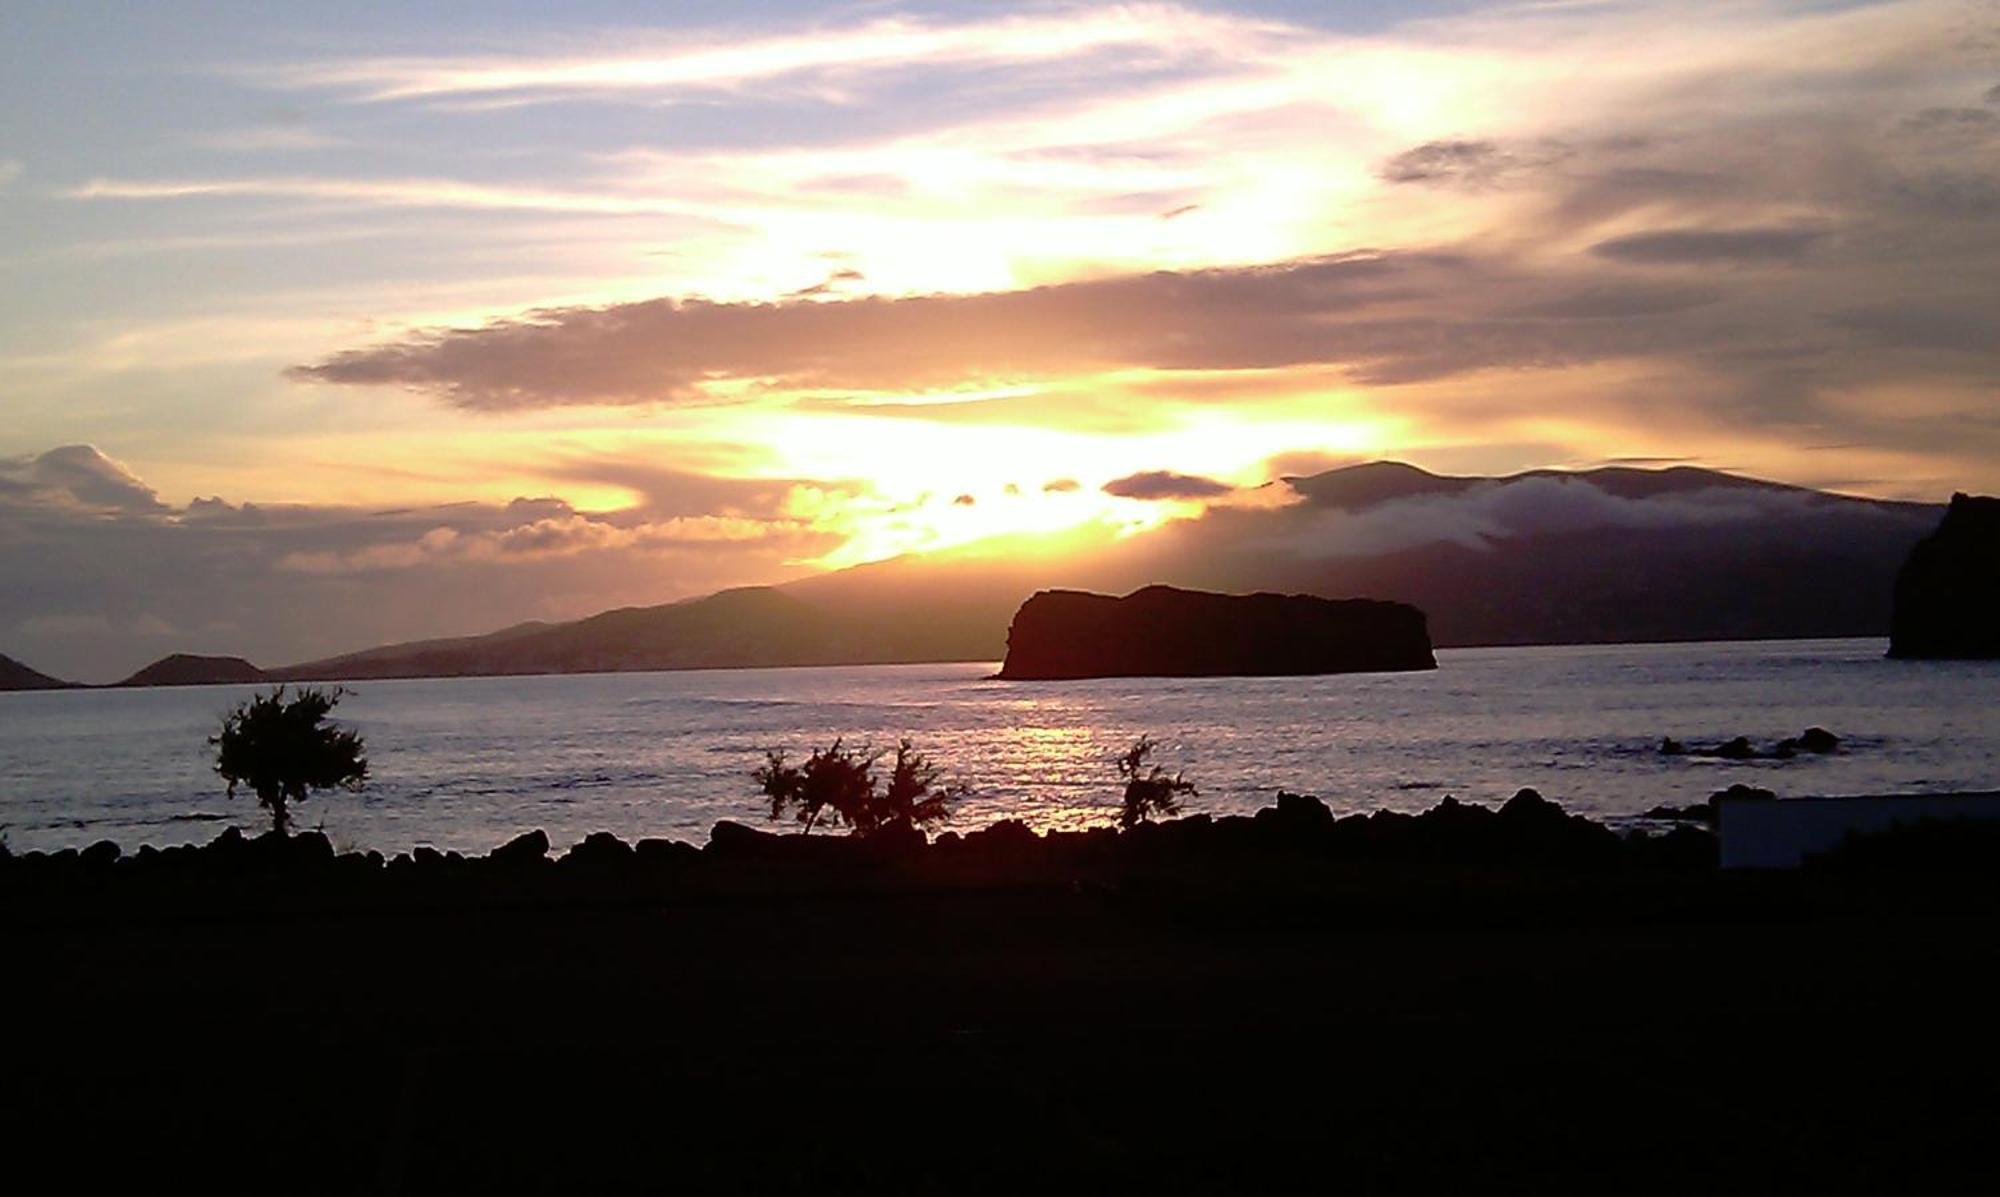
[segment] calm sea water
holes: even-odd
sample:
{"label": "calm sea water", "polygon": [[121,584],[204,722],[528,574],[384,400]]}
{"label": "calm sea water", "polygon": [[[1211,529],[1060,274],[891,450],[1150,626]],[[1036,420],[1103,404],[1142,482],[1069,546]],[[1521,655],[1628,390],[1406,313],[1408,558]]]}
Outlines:
{"label": "calm sea water", "polygon": [[[1319,794],[1338,811],[1425,808],[1445,796],[1495,804],[1527,785],[1577,811],[1619,823],[1660,802],[1694,802],[1737,780],[1793,795],[2000,789],[2000,664],[1885,661],[1881,640],[1444,650],[1437,672],[1267,679],[1130,679],[1053,683],[991,682],[992,665],[936,665],[359,682],[335,714],[365,733],[372,775],[364,792],[316,797],[299,808],[301,826],[321,825],[337,846],[393,852],[419,844],[480,852],[526,829],[545,827],[559,846],[599,830],[701,841],[717,819],[762,820],[750,773],[770,747],[803,753],[836,737],[882,747],[905,735],[975,790],[956,823],[969,829],[1008,816],[1045,828],[1107,824],[1120,794],[1110,760],[1143,732],[1161,743],[1156,759],[1201,786],[1190,810],[1243,813],[1269,803],[1280,788]],[[254,832],[264,825],[252,797],[226,799],[204,739],[249,686],[0,694],[0,822],[14,851],[80,845],[108,838],[127,846],[207,841],[232,822]],[[1839,756],[1738,764],[1657,754],[1661,736],[1713,743],[1740,734],[1770,742],[1820,724],[1844,738]]]}

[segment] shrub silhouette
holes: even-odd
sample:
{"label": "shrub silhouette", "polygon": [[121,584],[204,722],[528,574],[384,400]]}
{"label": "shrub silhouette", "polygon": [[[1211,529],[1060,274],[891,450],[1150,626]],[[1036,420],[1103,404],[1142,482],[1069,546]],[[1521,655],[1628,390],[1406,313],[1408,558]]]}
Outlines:
{"label": "shrub silhouette", "polygon": [[868,836],[892,827],[922,829],[951,818],[951,806],[966,794],[967,786],[938,784],[941,770],[904,739],[898,743],[886,791],[881,789],[873,767],[889,753],[853,749],[837,738],[829,748],[813,751],[802,766],[788,765],[783,751],[770,751],[766,764],[752,774],[769,803],[771,819],[782,819],[789,813],[802,825],[801,834],[808,834],[818,824],[845,825],[856,836]]}
{"label": "shrub silhouette", "polygon": [[288,699],[283,685],[242,703],[225,716],[219,732],[208,741],[218,751],[214,770],[225,779],[232,799],[239,784],[255,791],[260,805],[271,811],[274,830],[283,835],[290,827],[290,804],[304,801],[311,791],[335,788],[358,789],[366,779],[367,766],[360,734],[325,721],[345,692],[304,687]]}
{"label": "shrub silhouette", "polygon": [[1142,736],[1128,751],[1116,759],[1115,763],[1119,774],[1126,782],[1119,822],[1121,828],[1130,829],[1151,818],[1171,816],[1180,813],[1180,795],[1197,795],[1199,790],[1179,772],[1170,776],[1159,765],[1147,766],[1147,758],[1157,746],[1150,736]]}

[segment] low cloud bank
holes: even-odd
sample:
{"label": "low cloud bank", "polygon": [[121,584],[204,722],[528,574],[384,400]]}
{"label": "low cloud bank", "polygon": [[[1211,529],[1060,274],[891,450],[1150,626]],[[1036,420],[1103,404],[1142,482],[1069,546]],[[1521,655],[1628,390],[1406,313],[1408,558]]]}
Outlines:
{"label": "low cloud bank", "polygon": [[1101,489],[1107,494],[1117,497],[1146,501],[1177,500],[1203,500],[1217,498],[1231,493],[1235,488],[1228,484],[1204,477],[1159,470],[1141,472],[1107,482]]}
{"label": "low cloud bank", "polygon": [[1353,511],[1295,508],[1283,532],[1253,539],[1251,547],[1284,551],[1308,560],[1362,557],[1446,543],[1483,551],[1511,538],[1622,528],[1645,530],[1791,519],[1829,511],[1829,500],[1813,492],[1716,486],[1638,500],[1612,494],[1578,478],[1532,477],[1478,484],[1458,494],[1402,497]]}
{"label": "low cloud bank", "polygon": [[0,649],[75,680],[112,681],[172,651],[239,654],[271,666],[399,640],[480,632],[528,619],[566,619],[618,605],[643,605],[802,574],[800,562],[832,550],[841,537],[789,512],[792,485],[682,476],[623,461],[568,466],[579,479],[630,486],[642,499],[636,507],[614,512],[585,512],[554,496],[390,510],[229,502],[212,496],[173,508],[133,471],[93,446],[76,445],[0,462]]}

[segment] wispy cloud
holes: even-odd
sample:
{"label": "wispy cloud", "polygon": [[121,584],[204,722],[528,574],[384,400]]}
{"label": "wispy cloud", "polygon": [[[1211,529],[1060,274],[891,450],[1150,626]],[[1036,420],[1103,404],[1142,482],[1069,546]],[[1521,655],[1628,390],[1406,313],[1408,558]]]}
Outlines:
{"label": "wispy cloud", "polygon": [[656,197],[610,194],[599,191],[569,191],[481,184],[449,179],[357,179],[294,177],[252,177],[167,180],[95,179],[64,192],[65,197],[80,200],[171,200],[201,198],[259,197],[340,201],[390,207],[441,208],[582,213],[613,216],[689,214],[686,206]]}
{"label": "wispy cloud", "polygon": [[1154,469],[1111,480],[1102,486],[1102,491],[1111,496],[1142,501],[1201,500],[1217,498],[1232,492],[1235,488],[1228,484],[1204,477]]}
{"label": "wispy cloud", "polygon": [[188,144],[204,150],[233,153],[312,150],[352,145],[350,139],[296,124],[253,125],[253,126],[195,134],[188,137]]}
{"label": "wispy cloud", "polygon": [[588,53],[431,57],[384,57],[244,68],[237,73],[268,86],[335,91],[367,102],[504,97],[518,101],[553,100],[604,93],[670,94],[736,88],[806,74],[842,75],[907,67],[981,67],[1070,60],[1108,51],[1205,57],[1281,33],[1276,24],[1205,13],[1177,5],[1134,4],[960,22],[892,18],[805,33],[745,34],[727,39],[661,39],[657,48],[635,52],[625,43]]}

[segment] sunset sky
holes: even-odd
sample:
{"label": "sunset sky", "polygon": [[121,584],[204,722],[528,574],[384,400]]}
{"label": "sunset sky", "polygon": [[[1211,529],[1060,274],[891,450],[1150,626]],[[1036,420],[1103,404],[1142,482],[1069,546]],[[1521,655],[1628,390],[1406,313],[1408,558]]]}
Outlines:
{"label": "sunset sky", "polygon": [[8,3],[0,24],[0,651],[102,681],[171,650],[244,652],[269,665],[399,637],[481,631],[515,619],[568,617],[1025,531],[1142,527],[1257,497],[1268,479],[1383,457],[1462,474],[1670,459],[1865,495],[1929,499],[2000,487],[2000,10],[1994,3],[1279,3],[1084,5],[499,2],[414,5]]}

